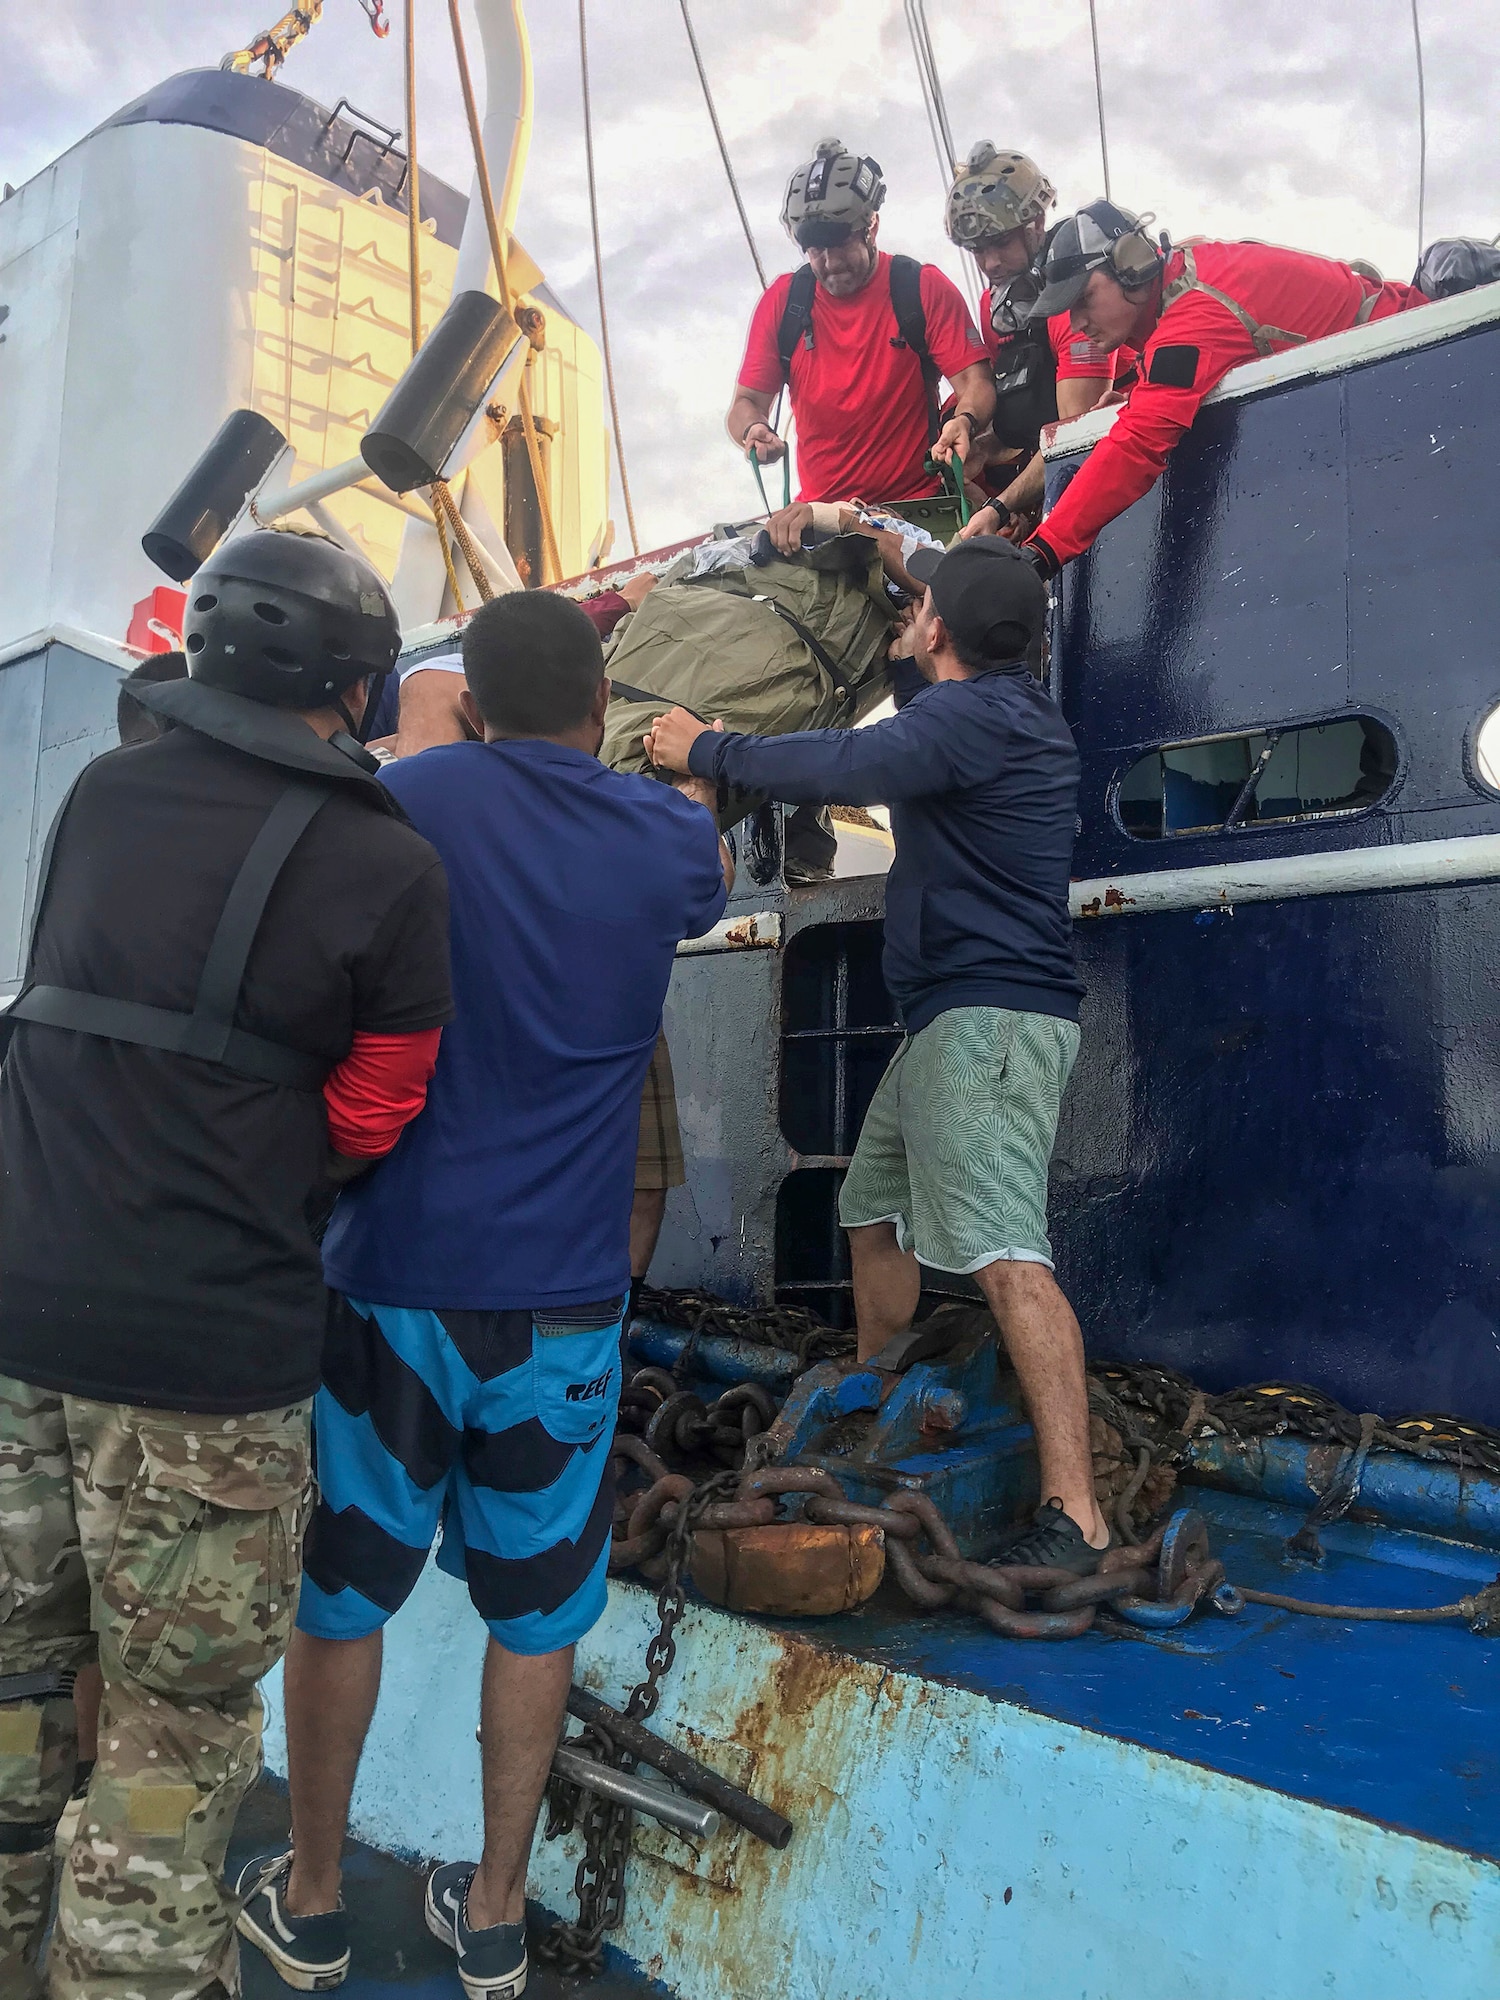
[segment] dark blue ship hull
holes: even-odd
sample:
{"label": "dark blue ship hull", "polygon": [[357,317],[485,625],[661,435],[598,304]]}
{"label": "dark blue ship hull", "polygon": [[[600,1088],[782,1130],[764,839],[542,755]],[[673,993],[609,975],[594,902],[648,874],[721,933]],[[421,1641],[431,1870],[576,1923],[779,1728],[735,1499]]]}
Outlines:
{"label": "dark blue ship hull", "polygon": [[[1286,897],[1212,912],[1183,909],[1077,925],[1081,970],[1089,988],[1084,1041],[1055,1162],[1053,1224],[1061,1271],[1095,1351],[1169,1363],[1214,1388],[1275,1376],[1310,1381],[1358,1409],[1449,1410],[1500,1423],[1500,884],[1457,881],[1442,886]],[[1084,760],[1078,876],[1111,877],[1500,833],[1500,801],[1477,775],[1474,734],[1500,699],[1500,493],[1500,328],[1489,324],[1442,342],[1209,406],[1177,451],[1158,490],[1109,527],[1062,583],[1052,673]],[[1387,795],[1366,809],[1297,823],[1142,840],[1124,832],[1113,788],[1155,745],[1358,714],[1387,725],[1400,759]]]}

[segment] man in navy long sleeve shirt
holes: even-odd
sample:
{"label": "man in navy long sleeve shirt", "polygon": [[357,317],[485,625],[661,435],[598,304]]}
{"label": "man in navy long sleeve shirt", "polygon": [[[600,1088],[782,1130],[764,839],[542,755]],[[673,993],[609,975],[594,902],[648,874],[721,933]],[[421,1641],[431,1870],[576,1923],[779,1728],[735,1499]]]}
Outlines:
{"label": "man in navy long sleeve shirt", "polygon": [[1046,1231],[1047,1170],[1062,1093],[1078,1049],[1081,988],[1074,969],[1068,896],[1080,767],[1069,727],[1024,660],[1045,616],[1045,591],[1031,567],[1007,541],[979,536],[948,552],[920,551],[907,566],[928,587],[912,626],[913,657],[925,683],[890,719],[868,727],[765,738],[710,729],[681,708],[660,719],[647,740],[654,763],[794,803],[888,804],[897,848],[886,890],[884,971],[907,1033],[874,1097],[840,1196],[840,1219],[850,1238],[860,1357],[867,1360],[910,1324],[919,1299],[920,1265],[974,1275],[995,1314],[1037,1435],[1043,1502],[1033,1525],[1001,1554],[1003,1563],[1057,1565],[1090,1574],[1110,1537],[1094,1499],[1082,1342],[1076,1318],[1055,1279]]}

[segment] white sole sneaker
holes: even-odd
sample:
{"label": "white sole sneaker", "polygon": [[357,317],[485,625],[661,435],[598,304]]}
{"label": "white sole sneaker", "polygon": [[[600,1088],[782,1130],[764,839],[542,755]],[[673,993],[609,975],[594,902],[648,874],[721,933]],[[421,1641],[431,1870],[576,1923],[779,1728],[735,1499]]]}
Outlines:
{"label": "white sole sneaker", "polygon": [[519,1966],[501,1975],[485,1976],[465,1967],[463,1956],[459,1949],[456,1923],[434,1897],[433,1886],[439,1874],[447,1870],[435,1870],[429,1877],[424,1894],[424,1917],[429,1932],[458,1956],[457,1971],[467,2000],[520,2000],[527,1986],[529,1965],[524,1954]]}

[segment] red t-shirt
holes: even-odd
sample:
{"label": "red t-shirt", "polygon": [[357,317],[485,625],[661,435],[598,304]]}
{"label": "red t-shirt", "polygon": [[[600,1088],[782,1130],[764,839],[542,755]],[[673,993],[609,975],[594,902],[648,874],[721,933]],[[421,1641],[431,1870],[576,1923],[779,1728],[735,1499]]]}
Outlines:
{"label": "red t-shirt", "polygon": [[[1072,332],[1069,313],[1063,312],[1048,318],[1047,332],[1056,360],[1056,379],[1096,379],[1113,382],[1115,369],[1115,357],[1096,347],[1085,335]],[[992,314],[992,291],[987,288],[981,299],[980,318],[987,353],[992,362],[997,361],[1003,348],[1016,338],[1014,334],[1002,335],[995,330]]]}
{"label": "red t-shirt", "polygon": [[[941,491],[941,482],[923,471],[928,449],[927,407],[918,357],[909,349],[893,345],[899,334],[890,295],[890,257],[882,252],[869,282],[849,298],[833,298],[818,284],[813,295],[811,351],[800,339],[791,359],[791,398],[796,420],[800,499],[888,501],[927,496]],[[949,379],[984,358],[984,344],[960,292],[939,269],[924,264],[919,281],[929,349],[940,372]],[[783,382],[776,341],[791,282],[790,272],[775,279],[762,296],[752,317],[739,383],[760,393],[776,394]]]}
{"label": "red t-shirt", "polygon": [[[1150,490],[1204,399],[1232,368],[1259,358],[1251,333],[1234,313],[1204,291],[1187,291],[1163,311],[1139,356],[1140,374],[1111,430],[1098,442],[1034,537],[1060,563],[1088,549],[1102,527]],[[1184,250],[1191,248],[1198,278],[1236,302],[1269,333],[1276,353],[1352,328],[1367,300],[1366,319],[1379,319],[1428,303],[1424,295],[1401,283],[1375,284],[1336,260],[1252,242],[1202,241],[1178,249],[1168,258],[1163,281],[1168,288],[1185,270]]]}

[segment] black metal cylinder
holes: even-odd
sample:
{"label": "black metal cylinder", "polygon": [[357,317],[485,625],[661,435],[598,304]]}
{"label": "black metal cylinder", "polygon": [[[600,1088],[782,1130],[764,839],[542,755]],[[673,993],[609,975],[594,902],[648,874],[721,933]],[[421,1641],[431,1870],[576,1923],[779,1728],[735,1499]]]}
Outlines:
{"label": "black metal cylinder", "polygon": [[230,415],[142,538],[142,546],[149,559],[178,583],[187,581],[210,555],[288,442],[276,425],[250,409],[238,409]]}
{"label": "black metal cylinder", "polygon": [[372,472],[392,491],[400,494],[439,479],[450,453],[475,414],[514,344],[521,337],[507,308],[484,292],[459,292],[416,353],[361,442],[359,451]]}
{"label": "black metal cylinder", "polygon": [[572,1686],[567,1703],[569,1713],[586,1724],[596,1724],[639,1761],[655,1768],[692,1795],[709,1804],[774,1848],[784,1849],[794,1834],[792,1822],[693,1758],[670,1745],[584,1689]]}

